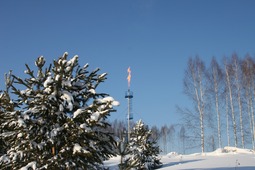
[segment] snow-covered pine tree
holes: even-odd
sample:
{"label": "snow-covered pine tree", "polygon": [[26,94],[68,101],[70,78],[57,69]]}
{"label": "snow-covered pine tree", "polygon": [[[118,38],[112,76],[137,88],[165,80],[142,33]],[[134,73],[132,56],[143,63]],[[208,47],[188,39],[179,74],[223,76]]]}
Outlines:
{"label": "snow-covered pine tree", "polygon": [[[9,104],[9,98],[7,93],[1,91],[0,96],[0,134],[2,134],[4,133],[4,129],[3,126],[5,114],[7,109],[6,106],[10,105]],[[6,153],[7,148],[6,143],[5,143],[2,135],[0,137],[0,156],[1,156]]]}
{"label": "snow-covered pine tree", "polygon": [[[14,103],[11,101],[9,93],[9,89],[11,85],[12,82],[11,77],[11,71],[10,73],[5,75],[5,82],[6,88],[4,91],[0,91],[0,156],[5,155],[8,149],[7,143],[5,141],[3,136],[1,135],[3,134],[8,135],[4,132],[8,132],[10,129],[9,130],[5,121],[14,117],[16,117],[11,114],[12,113],[14,112]],[[7,122],[9,122],[8,120]]]}
{"label": "snow-covered pine tree", "polygon": [[[106,120],[110,113],[114,111],[113,106],[118,105],[118,102],[108,95],[104,93],[97,93],[96,89],[106,78],[106,73],[99,74],[99,68],[91,72],[87,70],[88,64],[82,67],[78,65],[78,56],[74,56],[71,60],[67,60],[67,53],[64,53],[62,57],[55,61],[49,67],[45,68],[45,58],[39,57],[36,61],[37,73],[33,72],[27,64],[25,72],[29,78],[22,79],[12,74],[14,81],[11,86],[13,92],[16,96],[14,103],[18,104],[19,108],[16,107],[14,111],[9,114],[12,118],[6,119],[5,125],[9,126],[4,128],[10,130],[2,135],[6,143],[10,144],[10,149],[0,159],[0,169],[5,168],[17,169],[21,168],[44,169],[99,169],[104,160],[115,154],[114,148],[115,142],[114,137],[106,130],[109,125]],[[20,91],[21,85],[26,89]]]}
{"label": "snow-covered pine tree", "polygon": [[153,141],[151,137],[152,134],[147,125],[146,125],[140,120],[139,120],[134,127],[131,132],[130,136],[130,140],[128,144],[128,147],[130,151],[130,155],[128,155],[128,156],[125,163],[127,167],[137,169],[155,169],[161,166],[160,158],[159,160],[158,155],[160,152],[159,146],[156,145],[156,141]]}

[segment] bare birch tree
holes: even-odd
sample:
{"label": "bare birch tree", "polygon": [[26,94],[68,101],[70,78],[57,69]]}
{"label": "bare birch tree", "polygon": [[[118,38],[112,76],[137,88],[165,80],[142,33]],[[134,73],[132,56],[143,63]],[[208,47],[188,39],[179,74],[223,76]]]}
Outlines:
{"label": "bare birch tree", "polygon": [[241,66],[242,72],[243,83],[245,92],[245,99],[247,107],[247,110],[249,118],[249,123],[251,139],[253,149],[255,149],[254,142],[254,116],[253,97],[253,92],[252,94],[254,87],[254,69],[253,65],[255,64],[253,60],[250,56],[247,56],[242,62]]}
{"label": "bare birch tree", "polygon": [[173,151],[174,150],[175,140],[175,129],[174,125],[170,125],[168,128],[168,137],[169,147],[170,151]]}
{"label": "bare birch tree", "polygon": [[182,149],[181,149],[183,154],[185,154],[185,145],[186,133],[184,125],[183,127],[182,125],[179,133],[179,137],[181,141]]}
{"label": "bare birch tree", "polygon": [[226,127],[227,141],[227,146],[230,146],[230,139],[229,124],[229,104],[228,99],[229,101],[228,97],[229,99],[228,95],[227,90],[226,88],[225,95],[225,103],[226,117]]}
{"label": "bare birch tree", "polygon": [[[252,103],[251,114],[252,120],[251,119],[252,123],[252,128],[253,134],[251,134],[254,142],[253,146],[253,150],[255,150],[255,123],[254,108]],[[253,64],[253,66],[251,70],[251,76],[252,80],[251,83],[252,81],[253,96],[254,97],[253,99],[254,101],[255,95],[255,62],[253,62],[252,66]],[[251,103],[252,101],[252,100],[251,98]]]}
{"label": "bare birch tree", "polygon": [[[198,142],[198,138],[200,141],[200,145],[202,152],[204,152],[205,144],[205,140],[218,139],[217,142],[219,148],[223,147],[223,132],[226,133],[228,147],[231,143],[236,147],[240,146],[244,148],[250,144],[252,144],[252,148],[255,149],[255,68],[255,59],[247,55],[245,59],[240,58],[234,53],[230,58],[224,58],[222,66],[213,58],[212,59],[209,69],[206,69],[203,61],[198,57],[189,59],[187,67],[184,77],[184,93],[191,99],[194,109],[187,108],[183,109],[179,108],[179,112],[182,113],[185,127],[190,138],[193,134],[193,145],[195,145],[194,141]],[[217,124],[217,138],[216,137],[216,130],[211,131],[210,126],[211,127],[216,129]],[[210,132],[214,133],[212,137]],[[214,114],[208,114],[210,113],[216,113]],[[233,141],[231,139],[233,135]]]}
{"label": "bare birch tree", "polygon": [[239,113],[239,117],[240,125],[239,123],[241,135],[241,140],[242,148],[245,148],[244,134],[243,121],[243,112],[241,96],[241,88],[240,73],[241,73],[240,71],[239,60],[236,54],[233,54],[232,58],[232,62],[234,74],[235,79],[234,83],[235,81],[235,86],[237,90],[237,97]]}
{"label": "bare birch tree", "polygon": [[168,149],[167,151],[167,141],[168,129],[169,128],[165,125],[161,127],[161,132],[160,133],[162,138],[163,148],[163,153],[167,153]]}
{"label": "bare birch tree", "polygon": [[221,115],[219,105],[220,96],[221,96],[223,92],[222,88],[223,90],[222,82],[223,78],[223,74],[221,69],[218,63],[214,57],[213,57],[211,61],[210,68],[208,75],[208,80],[212,83],[208,83],[212,92],[212,94],[214,99],[216,118],[217,116],[217,129],[218,143],[218,147],[221,148],[222,146],[221,128]]}
{"label": "bare birch tree", "polygon": [[234,144],[236,148],[237,146],[237,141],[238,143],[237,134],[237,128],[235,114],[233,99],[233,97],[232,92],[233,94],[232,87],[233,86],[232,83],[231,76],[233,73],[232,67],[231,64],[227,63],[226,59],[225,58],[224,64],[225,68],[226,84],[228,91],[229,95],[229,99],[231,111],[232,121],[233,126],[234,140]]}
{"label": "bare birch tree", "polygon": [[203,61],[198,57],[194,59],[190,58],[188,62],[188,67],[186,71],[185,70],[184,87],[184,91],[193,101],[195,105],[196,110],[199,115],[200,129],[200,141],[202,154],[204,152],[205,146],[204,120],[205,110],[205,66]]}

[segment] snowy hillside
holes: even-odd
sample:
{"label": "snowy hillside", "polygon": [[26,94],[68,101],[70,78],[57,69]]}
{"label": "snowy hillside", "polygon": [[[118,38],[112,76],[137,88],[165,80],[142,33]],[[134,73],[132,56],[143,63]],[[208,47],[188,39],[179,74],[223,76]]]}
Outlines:
{"label": "snowy hillside", "polygon": [[[170,153],[166,155],[162,156],[161,161],[163,162],[163,166],[159,169],[164,170],[191,170],[195,169],[200,170],[206,169],[207,170],[244,170],[255,170],[255,155],[254,151],[246,149],[241,149],[233,147],[226,147],[223,149],[219,149],[213,152],[204,153],[204,154],[199,153],[187,155],[180,155],[174,152]],[[118,170],[117,165],[120,159],[121,158],[117,157],[105,162],[105,166],[110,168],[110,170]]]}

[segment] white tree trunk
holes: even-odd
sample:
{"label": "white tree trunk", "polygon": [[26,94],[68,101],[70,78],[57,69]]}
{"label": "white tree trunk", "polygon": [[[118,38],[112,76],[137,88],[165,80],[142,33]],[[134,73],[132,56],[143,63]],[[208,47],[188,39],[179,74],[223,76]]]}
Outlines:
{"label": "white tree trunk", "polygon": [[251,141],[253,149],[254,149],[254,109],[253,105],[254,87],[254,61],[249,57],[248,57],[242,62],[241,66],[242,70],[242,75],[244,83],[245,94],[245,98],[247,106],[247,110],[248,114],[250,129]]}
{"label": "white tree trunk", "polygon": [[221,148],[222,148],[221,132],[220,114],[219,109],[218,91],[218,89],[217,74],[215,69],[213,66],[213,74],[214,86],[215,100],[215,104],[217,116],[217,120],[218,134],[218,147]]}
{"label": "white tree trunk", "polygon": [[201,73],[202,75],[200,68],[197,69],[199,69],[198,74],[198,78],[196,75],[194,69],[192,76],[193,76],[193,80],[195,91],[197,104],[197,108],[199,112],[200,126],[200,130],[201,146],[201,150],[203,154],[204,152],[204,121],[204,106],[203,95],[202,82]]}
{"label": "white tree trunk", "polygon": [[[200,133],[200,143],[202,154],[205,150],[205,133],[204,129],[205,105],[205,91],[206,87],[205,83],[206,79],[206,73],[204,64],[202,60],[197,57],[194,60],[190,58],[188,62],[188,68],[186,72],[184,81],[185,93],[187,93],[189,97],[191,97],[195,105],[194,104],[195,108],[197,114],[195,117],[199,119]],[[198,121],[198,120],[194,120],[194,121]],[[200,116],[199,117],[196,117],[196,116]]]}
{"label": "white tree trunk", "polygon": [[243,117],[242,108],[241,93],[240,83],[239,76],[238,77],[239,72],[237,60],[237,58],[234,58],[234,62],[233,60],[235,68],[235,69],[234,73],[235,71],[235,76],[237,91],[238,102],[239,114],[240,118],[239,116],[240,124],[241,136],[242,148],[245,148],[244,138],[243,123]]}
{"label": "white tree trunk", "polygon": [[[253,134],[252,135],[253,146],[253,150],[255,150],[255,129],[254,114],[254,110],[252,96],[251,98],[251,115],[252,129]],[[253,95],[255,98],[255,88],[254,81],[252,81]]]}
{"label": "white tree trunk", "polygon": [[226,92],[226,124],[227,134],[227,138],[228,146],[230,146],[230,141],[229,126],[229,118],[228,111],[229,113],[228,100],[228,95]]}
{"label": "white tree trunk", "polygon": [[246,94],[248,101],[247,106],[249,118],[250,122],[249,120],[250,126],[250,130],[252,142],[253,151],[254,149],[254,128],[253,123],[252,119],[253,121],[253,115],[252,117],[253,113],[253,106],[252,97],[250,93],[250,86],[249,88],[246,93]]}
{"label": "white tree trunk", "polygon": [[197,108],[199,112],[200,126],[200,130],[201,146],[201,150],[203,154],[204,151],[204,130],[203,117],[203,113],[202,111],[201,104],[198,92],[197,86],[196,85],[195,89],[197,104]]}
{"label": "white tree trunk", "polygon": [[237,146],[237,133],[236,124],[235,115],[234,108],[233,104],[232,91],[231,85],[229,72],[226,63],[225,66],[225,70],[226,74],[227,84],[229,95],[229,96],[231,111],[233,125],[234,137],[234,142],[236,148]]}

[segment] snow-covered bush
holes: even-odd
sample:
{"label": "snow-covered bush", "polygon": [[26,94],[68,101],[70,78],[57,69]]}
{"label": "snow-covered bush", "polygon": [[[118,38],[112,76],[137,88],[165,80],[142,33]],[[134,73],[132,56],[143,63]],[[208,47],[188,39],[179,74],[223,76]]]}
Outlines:
{"label": "snow-covered bush", "polygon": [[153,141],[151,137],[152,134],[148,127],[140,120],[139,120],[134,127],[131,132],[130,137],[128,144],[129,155],[126,156],[126,158],[125,162],[121,165],[119,166],[125,169],[155,169],[161,166],[162,164],[159,159],[158,155],[160,152],[159,146],[156,145],[156,141]]}
{"label": "snow-covered bush", "polygon": [[[115,154],[114,148],[115,144],[114,137],[106,130],[109,125],[106,120],[110,113],[114,111],[113,107],[120,104],[108,95],[104,93],[98,93],[96,89],[106,78],[106,73],[99,74],[99,69],[89,72],[87,64],[82,67],[78,65],[78,55],[68,60],[65,52],[62,57],[54,61],[52,65],[45,67],[45,61],[44,57],[39,57],[35,63],[37,70],[33,72],[27,64],[25,73],[28,78],[23,79],[13,75],[10,76],[10,82],[7,88],[15,95],[13,99],[9,99],[9,105],[0,108],[1,122],[1,138],[7,145],[7,150],[0,158],[0,169],[4,169],[8,168],[13,169],[27,168],[38,169],[98,169],[104,160]],[[0,99],[1,104],[4,101],[2,95]],[[9,96],[7,92],[5,96]]]}

